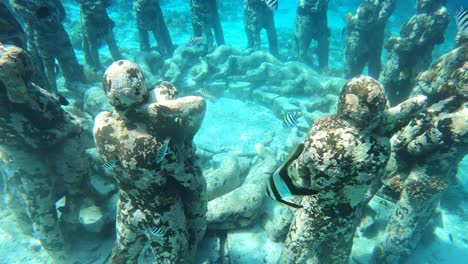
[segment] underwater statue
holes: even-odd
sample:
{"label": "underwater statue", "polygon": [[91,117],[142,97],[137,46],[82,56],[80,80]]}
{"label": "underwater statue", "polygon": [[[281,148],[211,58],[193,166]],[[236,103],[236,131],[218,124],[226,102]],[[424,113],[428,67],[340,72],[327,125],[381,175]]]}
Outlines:
{"label": "underwater statue", "polygon": [[351,78],[359,76],[363,71],[367,63],[368,69],[368,75],[374,78],[379,78],[381,67],[381,57],[384,40],[384,32],[386,24],[396,7],[396,0],[364,0],[357,10],[356,15],[347,18],[347,23],[344,31],[346,35],[345,50],[345,72],[346,78]]}
{"label": "underwater statue", "polygon": [[80,3],[80,8],[82,31],[82,40],[84,56],[87,64],[91,66],[94,71],[102,71],[102,66],[99,57],[99,48],[103,39],[107,44],[110,52],[114,61],[122,59],[122,56],[117,46],[114,34],[112,30],[115,24],[110,18],[107,13],[106,8],[110,5],[110,1],[79,0],[74,0]]}
{"label": "underwater statue", "polygon": [[[89,196],[88,179],[89,167],[87,158],[84,154],[84,148],[81,138],[83,128],[79,119],[62,108],[57,97],[36,85],[31,80],[33,69],[33,63],[29,54],[20,48],[13,46],[0,44],[0,173],[4,178],[8,207],[15,215],[20,225],[35,238],[40,240],[43,247],[53,259],[60,263],[65,260],[66,243],[78,229],[80,209],[84,197]],[[58,218],[55,204],[63,195],[67,199],[64,207],[58,208],[61,213],[60,222]]]}
{"label": "underwater statue", "polygon": [[330,35],[327,18],[328,0],[300,0],[297,8],[295,22],[295,31],[294,31],[296,47],[298,54],[298,60],[304,62],[311,63],[307,53],[312,40],[313,39],[317,40],[317,53],[319,69],[324,70],[328,68],[329,44],[328,39]]}
{"label": "underwater statue", "polygon": [[[285,173],[299,187],[308,189],[318,194],[303,196],[301,203],[289,202],[298,208],[295,214],[280,257],[280,263],[348,263],[355,230],[361,219],[362,209],[367,203],[365,197],[370,186],[381,179],[390,153],[389,131],[393,131],[402,120],[406,120],[418,113],[425,101],[425,97],[417,97],[406,101],[397,107],[389,109],[383,86],[371,77],[362,77],[350,79],[343,89],[338,100],[338,109],[336,114],[316,120],[303,144],[303,148],[297,148],[298,152],[291,156],[293,161],[286,161]],[[270,190],[279,189],[278,181],[270,181]],[[278,200],[284,200],[288,197],[274,197]],[[294,190],[290,190],[288,193],[295,194]]]}
{"label": "underwater statue", "polygon": [[134,8],[137,24],[139,34],[140,46],[140,51],[150,51],[151,48],[149,40],[149,31],[151,31],[158,44],[158,51],[164,56],[170,56],[174,49],[171,37],[168,29],[164,20],[163,14],[160,5],[159,0],[136,0],[134,3]]}
{"label": "underwater statue", "polygon": [[444,42],[444,34],[449,22],[449,17],[447,9],[443,5],[448,1],[444,0],[417,0],[417,14],[410,18],[410,20],[401,26],[400,32],[400,36],[393,36],[389,38],[385,45],[388,52],[387,62],[383,68],[379,78],[379,80],[384,86],[387,92],[390,103],[394,105],[406,99],[410,94],[412,89],[415,85],[416,76],[421,72],[429,68],[432,58],[432,52],[435,46]]}
{"label": "underwater statue", "polygon": [[163,82],[154,89],[156,102],[148,101],[149,96],[145,79],[139,66],[130,61],[122,60],[113,63],[104,74],[104,90],[109,102],[114,108],[113,112],[101,112],[95,119],[94,132],[95,142],[99,153],[106,167],[113,172],[119,188],[119,196],[117,212],[117,239],[111,257],[111,263],[136,263],[139,254],[148,241],[155,257],[155,263],[192,263],[198,242],[202,239],[206,229],[207,196],[206,185],[199,159],[193,145],[193,138],[201,126],[205,112],[206,104],[203,98],[194,96],[177,98],[177,91],[171,83]]}
{"label": "underwater statue", "polygon": [[26,35],[24,31],[13,14],[9,10],[5,3],[0,3],[0,25],[1,31],[0,38],[0,42],[4,44],[14,45],[23,49],[26,49]]}
{"label": "underwater statue", "polygon": [[218,46],[225,44],[223,31],[221,23],[219,18],[218,11],[217,0],[190,0],[190,7],[192,20],[193,34],[194,37],[203,37],[203,33],[206,40],[208,47],[208,51],[213,51],[213,37],[212,30],[213,30],[216,40]]}
{"label": "underwater statue", "polygon": [[26,32],[28,35],[28,50],[36,57],[35,62],[40,63],[40,68],[45,70],[45,74],[47,82],[47,89],[53,93],[57,92],[56,80],[57,70],[56,60],[65,79],[65,86],[72,87],[75,82],[85,83],[86,79],[82,67],[78,62],[68,35],[61,22],[65,19],[66,14],[63,6],[59,0],[46,1],[44,0],[10,0],[11,6],[16,15],[20,16],[26,25]]}
{"label": "underwater statue", "polygon": [[244,0],[244,25],[248,41],[248,48],[252,48],[255,50],[261,50],[261,43],[260,34],[262,29],[265,29],[267,34],[270,53],[277,57],[278,51],[277,34],[274,21],[274,15],[273,11],[269,8],[265,2],[260,0]]}
{"label": "underwater statue", "polygon": [[310,196],[305,196],[300,204],[304,208],[296,210],[280,259],[280,263],[348,263],[355,229],[359,223],[365,193],[372,182],[381,175],[390,151],[389,139],[376,131],[376,124],[381,122],[388,104],[383,86],[372,78],[367,77],[353,78],[346,84],[339,97],[337,114],[322,118],[315,122],[303,144],[304,148],[295,161],[291,163],[287,169],[288,175],[303,187],[320,192],[316,195]]}
{"label": "underwater statue", "polygon": [[0,27],[2,32],[0,38],[0,43],[12,45],[25,49],[27,49],[27,45],[28,46],[33,57],[34,70],[33,72],[32,81],[36,84],[48,90],[49,89],[42,63],[38,56],[34,47],[34,41],[31,39],[28,40],[28,37],[32,38],[31,34],[27,35],[15,16],[8,8],[6,3],[0,3]]}
{"label": "underwater statue", "polygon": [[399,131],[391,138],[392,152],[384,180],[385,188],[396,194],[392,195],[398,198],[395,209],[386,228],[383,239],[374,249],[372,263],[404,263],[405,259],[414,251],[420,241],[434,214],[441,197],[454,182],[456,177],[458,165],[468,151],[468,42],[465,38],[464,43],[458,43],[455,49],[444,55],[427,70],[418,76],[418,85],[415,90],[426,94],[431,104],[422,113],[418,115],[405,127]]}

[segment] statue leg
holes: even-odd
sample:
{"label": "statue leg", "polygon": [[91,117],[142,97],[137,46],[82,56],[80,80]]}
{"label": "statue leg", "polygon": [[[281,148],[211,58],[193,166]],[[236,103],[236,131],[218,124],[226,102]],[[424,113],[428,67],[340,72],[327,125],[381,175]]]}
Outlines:
{"label": "statue leg", "polygon": [[218,46],[225,44],[223,29],[219,18],[218,9],[217,5],[216,0],[212,1],[212,20],[211,22],[216,40]]}
{"label": "statue leg", "polygon": [[86,63],[90,66],[94,66],[94,62],[93,62],[90,50],[89,40],[88,38],[88,34],[86,34],[84,30],[83,28],[82,39],[82,47]]}
{"label": "statue leg", "polygon": [[32,81],[36,84],[50,92],[55,89],[53,85],[49,83],[45,73],[45,68],[42,60],[38,52],[36,44],[34,38],[35,31],[33,30],[26,24],[25,29],[27,33],[27,44],[28,48],[27,50],[31,53],[34,66],[34,70],[32,78]]}
{"label": "statue leg", "polygon": [[194,181],[190,189],[183,192],[184,209],[187,220],[188,242],[188,248],[191,261],[195,258],[197,246],[203,237],[206,231],[207,223],[206,218],[208,199],[206,191],[206,182],[204,177],[200,174],[193,176]]}
{"label": "statue leg", "polygon": [[323,70],[328,68],[329,50],[329,39],[328,41],[329,36],[329,32],[328,28],[325,28],[326,32],[321,32],[317,40],[318,42],[318,49],[317,47],[318,57],[319,67],[322,71]]}
{"label": "statue leg", "polygon": [[208,52],[212,52],[214,43],[213,45],[214,40],[213,39],[213,35],[211,29],[212,28],[208,25],[205,25],[204,28],[204,30],[206,38],[208,48]]}
{"label": "statue leg", "polygon": [[324,238],[321,235],[315,228],[315,217],[311,217],[310,213],[304,208],[296,211],[287,236],[280,258],[279,263],[284,264],[317,263],[317,251]]}
{"label": "statue leg", "polygon": [[193,22],[192,25],[193,33],[193,37],[202,37],[203,33],[203,29],[202,25],[201,25],[198,23],[197,22]]}
{"label": "statue leg", "polygon": [[308,55],[308,51],[310,44],[312,40],[312,36],[309,32],[304,32],[304,30],[297,30],[296,28],[295,39],[296,47],[298,59],[299,61],[307,63],[312,63]]}
{"label": "statue leg", "polygon": [[50,91],[52,93],[57,93],[56,74],[56,67],[55,58],[44,58],[43,56],[42,61],[42,63],[44,66],[46,78],[48,83],[49,83]]}
{"label": "statue leg", "polygon": [[375,35],[371,36],[369,46],[368,71],[370,76],[376,79],[378,79],[381,71],[382,66],[381,65],[381,58],[383,46],[384,37],[384,33],[383,30],[379,31],[380,30],[376,30]]}
{"label": "statue leg", "polygon": [[19,195],[15,195],[15,199],[21,197],[21,203],[25,205],[26,212],[30,219],[33,227],[32,234],[35,238],[40,240],[43,247],[49,252],[50,256],[58,261],[64,261],[65,257],[65,243],[57,218],[54,196],[55,192],[55,183],[53,173],[39,155],[20,150],[9,150],[9,156],[14,161],[9,163],[10,172],[14,172],[7,178],[7,183],[11,189],[16,191]]}
{"label": "statue leg", "polygon": [[317,251],[317,263],[323,263],[346,264],[350,263],[349,258],[351,253],[355,228],[356,225],[346,226],[347,227],[338,228],[338,233],[331,234],[327,240],[322,243]]}
{"label": "statue leg", "polygon": [[88,36],[89,50],[90,54],[89,55],[91,59],[91,63],[90,65],[93,69],[98,70],[100,70],[102,67],[100,63],[99,54],[100,39],[99,38],[96,34],[89,34]]}
{"label": "statue leg", "polygon": [[109,50],[111,54],[114,61],[120,60],[123,58],[121,52],[120,52],[116,42],[115,36],[111,28],[108,31],[104,36],[109,48]]}
{"label": "statue leg", "polygon": [[61,220],[64,224],[64,230],[71,232],[75,232],[78,230],[80,214],[80,209],[83,201],[89,191],[88,184],[87,186],[85,181],[89,179],[89,162],[86,156],[84,154],[84,148],[81,143],[79,137],[74,137],[66,140],[62,145],[57,147],[55,154],[51,156],[50,161],[51,163],[55,163],[55,169],[60,178],[59,180],[63,181],[66,201],[61,217]]}
{"label": "statue leg", "polygon": [[[190,263],[189,258],[188,243],[187,224],[183,206],[181,200],[177,200],[175,204],[165,207],[166,208],[163,212],[160,208],[149,208],[149,210],[145,210],[146,221],[145,222],[145,234],[148,239],[155,258],[155,263]],[[158,196],[153,198],[157,200]]]}
{"label": "statue leg", "polygon": [[[62,71],[62,73],[66,81],[70,81],[87,82],[82,67],[78,62],[76,57],[68,35],[62,25],[60,24],[56,35],[56,39],[51,41],[50,45],[53,45],[61,50],[56,51],[56,57]],[[89,48],[92,50],[92,47]]]}
{"label": "statue leg", "polygon": [[156,17],[156,22],[154,27],[152,31],[154,36],[158,43],[161,47],[160,47],[164,54],[164,55],[168,55],[172,54],[173,48],[173,44],[170,36],[169,31],[163,17],[162,11],[160,10],[159,9],[159,13]]}
{"label": "statue leg", "polygon": [[133,222],[132,216],[127,213],[127,208],[132,208],[132,206],[122,193],[120,193],[117,208],[116,231],[116,241],[110,257],[111,263],[116,264],[133,264],[138,262],[138,257],[145,244],[146,240],[144,234],[144,230],[139,230],[136,226],[132,224]]}
{"label": "statue leg", "polygon": [[404,184],[402,193],[394,211],[386,228],[383,240],[374,248],[372,259],[372,263],[402,263],[407,256],[415,249],[419,242],[429,221],[432,217],[442,194],[448,186],[447,180],[434,176],[430,177],[426,174],[427,168],[423,167],[418,167],[411,172]]}
{"label": "statue leg", "polygon": [[361,33],[357,31],[352,31],[347,34],[345,48],[345,76],[349,79],[361,75],[367,62],[365,54],[368,52],[364,50],[368,48],[367,44],[363,44],[360,35]]}
{"label": "statue leg", "polygon": [[139,37],[140,43],[140,50],[145,52],[150,51],[149,35],[147,30],[140,28],[138,28]]}
{"label": "statue leg", "polygon": [[246,27],[245,30],[247,38],[248,43],[247,44],[247,48],[254,48],[254,35],[255,35],[254,31]]}
{"label": "statue leg", "polygon": [[399,94],[400,72],[400,60],[399,56],[394,52],[390,51],[390,53],[388,57],[387,62],[384,66],[379,77],[379,81],[385,88],[386,93],[389,100],[392,106],[399,100]]}
{"label": "statue leg", "polygon": [[270,53],[276,56],[278,55],[278,51],[277,34],[274,22],[274,18],[272,14],[271,16],[268,17],[268,21],[267,21],[265,29],[266,29],[268,40]]}

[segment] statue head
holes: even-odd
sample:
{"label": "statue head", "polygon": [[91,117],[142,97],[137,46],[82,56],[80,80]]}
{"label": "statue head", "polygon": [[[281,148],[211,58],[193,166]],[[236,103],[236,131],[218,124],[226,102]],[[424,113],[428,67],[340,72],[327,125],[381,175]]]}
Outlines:
{"label": "statue head", "polygon": [[127,60],[119,60],[110,65],[104,74],[103,81],[103,87],[110,104],[118,110],[128,110],[135,106],[145,102],[148,96],[148,88],[141,68],[136,64]]}
{"label": "statue head", "polygon": [[178,91],[176,87],[171,83],[166,81],[164,81],[160,83],[156,85],[155,85],[152,91],[153,95],[152,96],[154,97],[153,101],[158,102],[162,102],[168,100],[174,100],[178,98]]}
{"label": "statue head", "polygon": [[347,82],[341,92],[338,102],[337,114],[341,117],[349,120],[360,126],[367,126],[372,122],[381,117],[383,113],[388,107],[388,101],[385,95],[384,87],[376,80],[367,76],[361,76],[352,79]]}
{"label": "statue head", "polygon": [[7,90],[9,99],[13,102],[19,103],[24,101],[28,96],[33,74],[33,64],[31,56],[23,49],[12,45],[5,45],[0,43],[0,85],[4,86]]}

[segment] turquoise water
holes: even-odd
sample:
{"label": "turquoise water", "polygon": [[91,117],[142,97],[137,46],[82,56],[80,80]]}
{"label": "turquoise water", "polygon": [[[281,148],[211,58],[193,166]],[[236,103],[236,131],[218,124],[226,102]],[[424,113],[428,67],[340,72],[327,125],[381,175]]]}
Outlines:
{"label": "turquoise water", "polygon": [[[328,14],[329,26],[331,30],[330,45],[330,59],[331,67],[342,68],[344,42],[341,34],[345,23],[345,15],[349,12],[354,13],[360,2],[356,0],[346,1],[330,1]],[[119,45],[123,51],[129,55],[137,53],[139,47],[137,30],[134,24],[128,21],[134,21],[134,16],[131,5],[122,1],[116,1],[117,3],[108,8],[108,13],[116,24],[114,31]],[[171,36],[174,43],[180,45],[184,43],[192,36],[189,12],[189,1],[161,1],[163,9],[166,14],[166,22],[171,29]],[[242,1],[235,1],[221,0],[220,16],[229,18],[222,21],[226,43],[232,45],[244,48],[247,44],[243,27],[242,8]],[[280,53],[288,53],[293,43],[294,18],[298,1],[281,1],[275,16],[275,23],[278,33]],[[416,5],[414,0],[397,2],[397,8],[387,24],[387,37],[391,34],[398,34],[402,21],[407,21],[413,14]],[[68,18],[65,22],[72,38],[77,35],[80,29],[79,14],[79,6],[72,1],[62,1],[67,7]],[[451,16],[451,21],[446,32],[446,41],[441,45],[436,47],[434,53],[434,59],[451,49],[456,32],[455,22]],[[458,0],[449,2],[448,8],[455,11],[458,3],[463,4],[464,0]],[[266,34],[263,30],[262,35],[262,47],[267,49]],[[169,18],[167,14],[174,15]],[[170,27],[177,24],[176,28]],[[84,57],[78,55],[79,59]]]}
{"label": "turquoise water", "polygon": [[[261,158],[260,149],[271,153],[279,163],[295,145],[303,139],[314,120],[324,115],[334,113],[337,94],[336,88],[345,80],[340,79],[343,72],[344,42],[342,35],[346,14],[353,13],[361,1],[331,0],[329,6],[328,18],[330,30],[329,76],[317,77],[324,87],[331,87],[328,92],[312,98],[299,94],[295,94],[287,98],[287,103],[280,100],[266,100],[264,95],[245,93],[249,90],[269,90],[261,84],[256,88],[242,82],[232,84],[224,91],[216,94],[216,100],[207,102],[207,112],[202,126],[194,140],[200,149],[214,151],[214,155],[204,156],[204,174],[209,175],[223,166],[223,162],[231,157],[237,157],[242,180],[249,177],[248,173]],[[468,258],[468,218],[466,214],[468,191],[468,157],[460,163],[456,184],[448,190],[459,195],[445,194],[441,204],[450,205],[454,199],[458,201],[455,209],[449,206],[441,206],[437,215],[433,220],[434,224],[433,236],[422,244],[410,258],[408,263],[436,263],[440,264],[465,263]],[[269,217],[275,217],[276,206],[271,200],[265,200],[258,219],[246,227],[234,228],[227,231],[209,231],[200,246],[197,263],[225,263],[217,255],[228,252],[230,263],[248,264],[265,263],[276,263],[282,245],[271,240],[265,232]],[[21,263],[51,263],[48,255],[40,246],[40,241],[31,234],[24,234],[11,213],[5,208],[4,203],[0,203],[0,264]],[[131,1],[114,1],[108,11],[115,24],[114,33],[124,58],[138,62],[139,42]],[[102,263],[110,251],[114,242],[111,234],[91,235],[75,238],[69,263]],[[183,46],[192,36],[189,6],[189,1],[174,1],[162,0],[161,5],[174,44]],[[242,0],[219,0],[220,14],[226,43],[243,50],[247,45],[242,18]],[[280,57],[285,60],[294,59],[293,45],[294,18],[298,1],[280,1],[279,8],[275,15]],[[79,62],[85,64],[81,46],[79,5],[75,1],[63,0],[67,15],[64,24],[74,46]],[[376,236],[369,238],[358,232],[355,237],[350,263],[367,263],[373,248],[383,233],[381,229]],[[398,35],[400,25],[415,13],[415,0],[400,1],[386,28],[386,39],[392,34]],[[445,35],[445,42],[434,49],[433,60],[452,49],[457,28],[452,17]],[[285,110],[297,109],[307,112],[294,129],[282,129],[282,118]],[[94,222],[104,209],[85,203],[83,210],[83,222]],[[95,89],[98,105],[109,108],[101,91],[100,75],[95,82],[83,88],[89,91]],[[393,207],[379,207],[379,201],[372,201],[378,214],[375,221],[382,223],[389,217]],[[198,88],[185,79],[179,88],[182,96],[195,95]],[[161,80],[160,76],[148,70],[152,65],[142,65],[149,85]],[[103,45],[100,51],[101,63],[107,67],[113,62],[107,47]],[[138,263],[151,263],[151,254],[144,250]],[[91,129],[95,112],[90,111],[83,122]],[[448,8],[452,13],[458,4],[467,4],[465,0],[449,1]],[[67,93],[63,78],[58,77],[59,92]],[[267,36],[262,32],[262,49],[268,50]],[[104,177],[96,177],[96,181],[110,181]],[[248,89],[233,89],[234,84]],[[73,103],[81,98],[69,98]],[[320,102],[329,102],[319,107]],[[311,50],[316,50],[313,42]],[[385,60],[385,50],[381,59]],[[227,249],[221,250],[222,245]]]}

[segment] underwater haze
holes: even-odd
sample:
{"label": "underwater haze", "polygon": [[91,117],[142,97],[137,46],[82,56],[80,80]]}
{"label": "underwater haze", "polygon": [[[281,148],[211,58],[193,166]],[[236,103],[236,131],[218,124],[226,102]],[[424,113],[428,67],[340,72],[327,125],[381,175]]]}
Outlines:
{"label": "underwater haze", "polygon": [[168,0],[7,0],[0,2],[0,264],[51,263],[88,264],[114,263],[239,264],[282,263],[367,263],[462,264],[468,261],[468,0]]}

